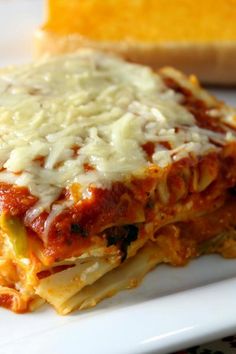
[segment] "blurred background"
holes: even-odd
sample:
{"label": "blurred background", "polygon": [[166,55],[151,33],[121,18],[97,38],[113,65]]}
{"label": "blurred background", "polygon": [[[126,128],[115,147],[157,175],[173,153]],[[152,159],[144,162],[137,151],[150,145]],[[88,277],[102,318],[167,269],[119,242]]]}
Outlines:
{"label": "blurred background", "polygon": [[34,32],[37,26],[39,26],[43,21],[43,0],[0,0],[0,66],[5,66],[11,64],[17,64],[31,60],[32,38]]}

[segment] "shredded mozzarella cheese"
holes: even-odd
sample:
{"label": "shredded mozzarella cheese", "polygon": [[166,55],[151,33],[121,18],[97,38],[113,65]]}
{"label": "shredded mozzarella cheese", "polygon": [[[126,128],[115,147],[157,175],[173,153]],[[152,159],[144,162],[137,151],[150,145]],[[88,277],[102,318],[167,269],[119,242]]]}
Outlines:
{"label": "shredded mozzarella cheese", "polygon": [[[38,204],[28,211],[26,218],[33,219],[45,209],[49,211],[62,189],[78,182],[85,196],[88,196],[87,188],[91,183],[104,188],[109,187],[112,181],[121,180],[128,175],[134,175],[147,168],[149,164],[146,154],[141,146],[147,142],[154,142],[156,147],[152,158],[153,162],[162,168],[190,153],[203,154],[217,148],[208,140],[213,134],[217,141],[222,141],[225,135],[198,128],[193,115],[181,105],[182,95],[166,87],[162,79],[149,68],[124,62],[120,59],[92,51],[85,50],[79,53],[45,60],[21,67],[0,76],[0,115],[1,119],[0,132],[0,164],[3,168],[0,173],[0,181],[12,183],[28,187],[31,193],[39,198]],[[165,149],[161,143],[167,141],[171,144],[171,149]],[[89,164],[92,169],[87,171],[84,164]],[[53,215],[58,212],[58,208],[52,208]]]}

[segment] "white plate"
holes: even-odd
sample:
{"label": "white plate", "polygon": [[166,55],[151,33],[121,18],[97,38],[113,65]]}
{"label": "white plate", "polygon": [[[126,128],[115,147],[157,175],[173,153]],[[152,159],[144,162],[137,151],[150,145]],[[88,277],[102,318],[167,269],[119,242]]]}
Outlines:
{"label": "white plate", "polygon": [[[160,266],[146,277],[142,285],[134,290],[124,292],[110,299],[103,302],[95,309],[63,317],[56,315],[54,311],[46,306],[42,308],[36,313],[23,315],[16,315],[2,309],[0,320],[0,354],[75,354],[80,353],[84,354],[147,353],[165,353],[236,332],[236,261],[224,260],[217,256],[208,256],[194,261],[188,266],[184,268],[174,268],[166,266]],[[0,0],[0,65],[24,62],[30,59],[30,45],[34,28],[42,21],[42,0]],[[216,90],[219,96],[233,103],[236,96],[236,90]]]}

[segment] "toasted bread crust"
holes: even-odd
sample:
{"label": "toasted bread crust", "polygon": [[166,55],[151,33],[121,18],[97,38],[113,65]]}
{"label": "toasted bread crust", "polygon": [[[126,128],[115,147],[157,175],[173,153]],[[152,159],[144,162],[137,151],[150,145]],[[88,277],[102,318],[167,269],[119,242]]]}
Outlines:
{"label": "toasted bread crust", "polygon": [[128,41],[117,42],[101,41],[103,42],[94,41],[76,34],[74,35],[61,36],[44,30],[38,30],[35,35],[35,48],[34,52],[36,57],[46,54],[52,55],[74,51],[82,47],[88,47],[115,53],[120,55],[132,62],[148,65],[156,69],[166,65],[173,66],[182,71],[188,74],[194,74],[203,82],[209,84],[232,85],[236,85],[236,73],[235,69],[236,51],[236,41],[228,41],[204,43],[176,42],[162,43],[153,43],[147,44]]}

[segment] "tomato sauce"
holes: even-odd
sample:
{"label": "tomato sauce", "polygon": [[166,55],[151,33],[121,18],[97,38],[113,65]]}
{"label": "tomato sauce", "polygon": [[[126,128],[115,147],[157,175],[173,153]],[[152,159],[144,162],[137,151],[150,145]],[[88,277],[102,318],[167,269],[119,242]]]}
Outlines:
{"label": "tomato sauce", "polygon": [[[99,232],[107,225],[122,222],[123,219],[127,222],[135,220],[136,216],[136,207],[138,207],[138,201],[134,200],[134,197],[131,191],[121,183],[115,183],[111,189],[101,189],[93,187],[89,187],[89,197],[81,200],[72,207],[66,209],[55,218],[48,232],[47,240],[57,240],[57,243],[65,243],[69,244],[79,237],[84,238]],[[40,236],[43,238],[44,224],[48,215],[45,212],[35,219],[30,227]]]}
{"label": "tomato sauce", "polygon": [[213,237],[213,236],[217,235],[226,230],[235,226],[236,214],[236,206],[235,199],[231,197],[223,206],[213,212],[203,216],[194,218],[194,220],[187,222],[182,222],[178,223],[178,226],[181,230],[181,235],[186,239],[190,238],[197,241],[197,242],[201,242]]}
{"label": "tomato sauce", "polygon": [[217,132],[222,133],[226,132],[225,126],[221,123],[219,119],[215,119],[208,114],[209,106],[208,108],[204,101],[197,98],[193,95],[191,91],[184,87],[183,87],[177,82],[173,79],[168,77],[164,77],[163,79],[165,83],[168,87],[176,92],[181,93],[184,97],[182,104],[184,106],[193,114],[197,122],[197,125],[202,128],[211,130]]}
{"label": "tomato sauce", "polygon": [[155,144],[152,142],[148,142],[144,144],[143,143],[142,147],[145,152],[147,155],[149,159],[150,160],[151,160],[153,153],[154,155],[155,148]]}
{"label": "tomato sauce", "polygon": [[7,213],[15,216],[22,215],[31,207],[37,202],[38,198],[34,196],[31,195],[27,188],[23,187],[20,187],[4,183],[0,183],[0,204],[1,210]]}
{"label": "tomato sauce", "polygon": [[13,304],[13,296],[9,294],[0,294],[0,306],[8,309],[12,310]]}

